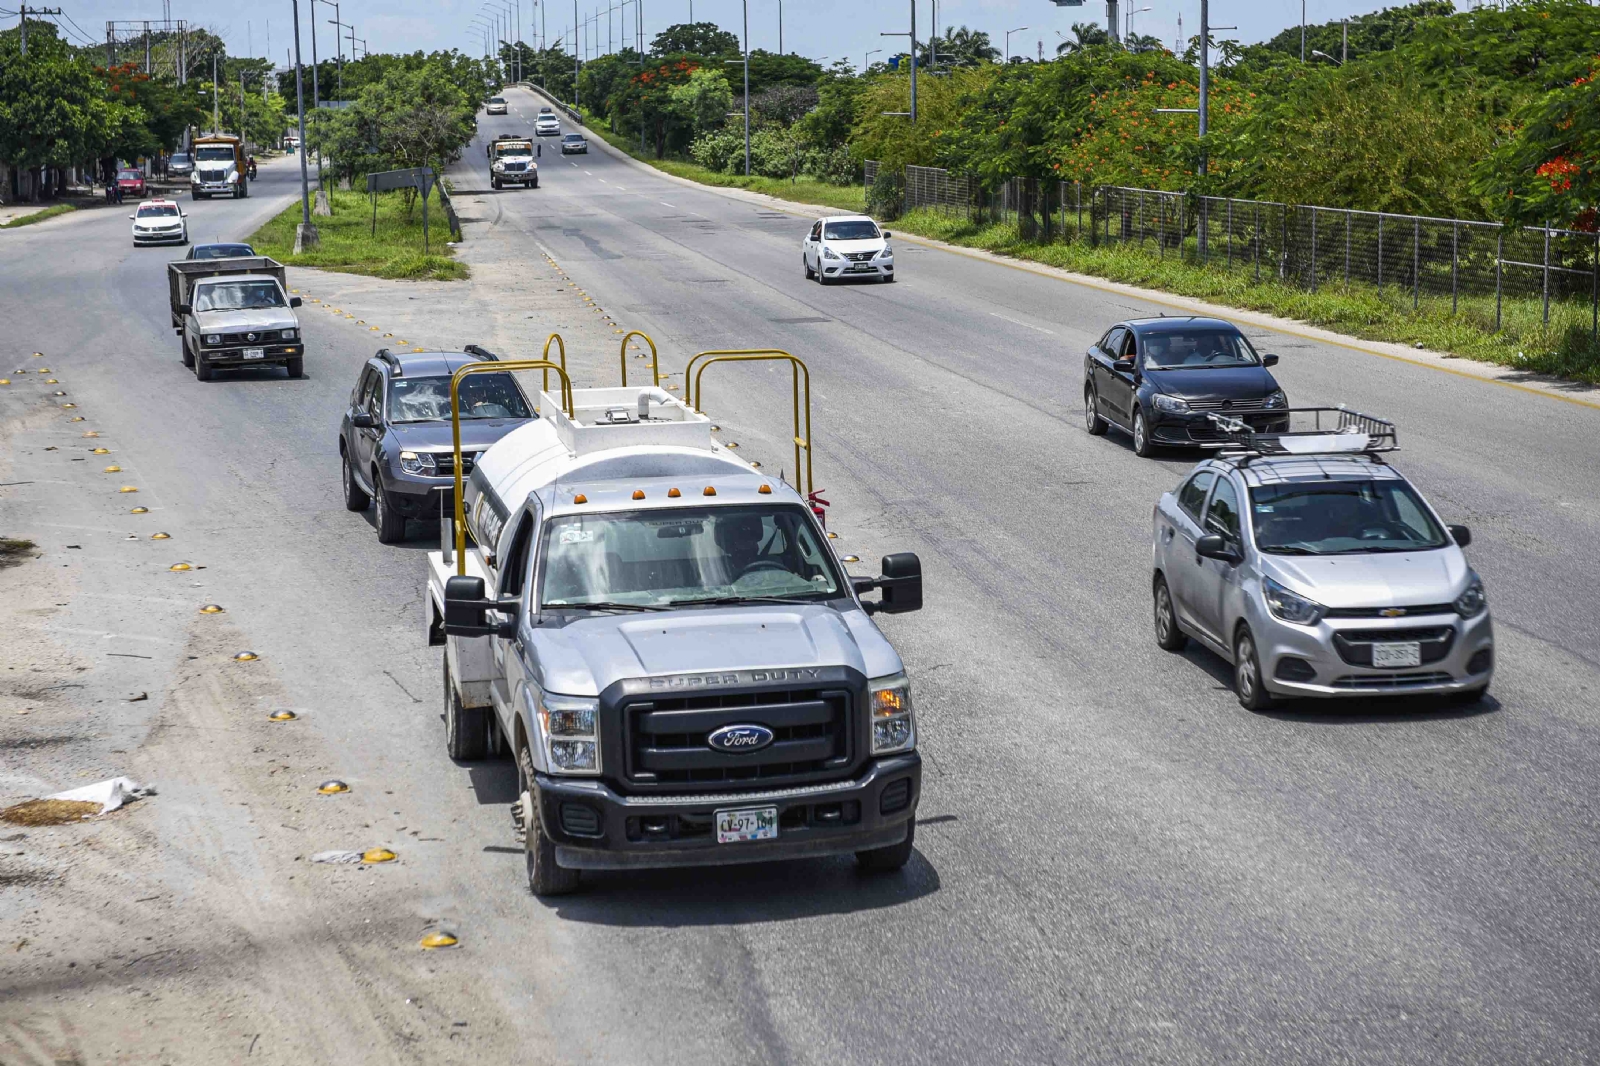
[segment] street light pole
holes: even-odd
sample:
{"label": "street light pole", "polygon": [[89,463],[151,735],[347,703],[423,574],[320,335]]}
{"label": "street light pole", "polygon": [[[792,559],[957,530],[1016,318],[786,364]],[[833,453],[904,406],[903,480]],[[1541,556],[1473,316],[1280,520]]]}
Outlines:
{"label": "street light pole", "polygon": [[749,177],[751,172],[750,153],[750,100],[749,77],[748,0],[742,0],[743,14],[744,47],[743,66],[744,110],[744,140],[745,176]]}
{"label": "street light pole", "polygon": [[319,242],[317,231],[311,220],[308,169],[306,161],[306,140],[303,86],[303,72],[300,51],[298,12],[298,0],[294,0],[293,7],[298,132],[302,195],[302,219],[296,233],[295,252],[300,255],[308,247],[316,247]]}
{"label": "street light pole", "polygon": [[1009,38],[1013,33],[1027,30],[1029,26],[1025,26],[1006,31],[1004,36],[1005,44],[1005,54],[1003,58],[1003,62],[1009,64],[1011,57],[1009,49]]}
{"label": "street light pole", "polygon": [[579,109],[580,104],[579,97],[578,81],[581,68],[577,39],[579,31],[579,17],[577,0],[574,0],[574,70],[573,107],[575,111]]}
{"label": "street light pole", "polygon": [[884,50],[880,48],[866,52],[864,55],[863,70],[863,74],[865,74],[870,64],[870,56],[874,54],[879,54]]}

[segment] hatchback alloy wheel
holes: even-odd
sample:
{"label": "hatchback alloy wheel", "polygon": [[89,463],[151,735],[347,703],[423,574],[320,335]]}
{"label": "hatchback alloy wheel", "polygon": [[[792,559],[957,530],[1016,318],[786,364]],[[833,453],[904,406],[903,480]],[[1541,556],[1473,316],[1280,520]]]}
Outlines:
{"label": "hatchback alloy wheel", "polygon": [[1165,650],[1174,652],[1182,650],[1187,644],[1188,638],[1177,625],[1170,592],[1164,578],[1157,576],[1154,587],[1154,627],[1158,646]]}
{"label": "hatchback alloy wheel", "polygon": [[1275,702],[1263,685],[1258,652],[1251,633],[1248,629],[1241,626],[1235,645],[1235,674],[1236,694],[1240,705],[1253,712],[1270,708]]}

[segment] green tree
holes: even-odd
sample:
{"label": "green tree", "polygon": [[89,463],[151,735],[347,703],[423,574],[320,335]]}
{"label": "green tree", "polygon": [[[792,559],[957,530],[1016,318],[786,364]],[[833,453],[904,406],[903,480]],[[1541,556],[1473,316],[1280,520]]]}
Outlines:
{"label": "green tree", "polygon": [[[812,60],[793,54],[779,54],[760,49],[750,52],[750,89],[752,96],[779,85],[812,86],[824,75],[821,66]],[[736,91],[742,92],[742,75],[737,65],[727,67],[731,78],[737,80],[739,84]]]}
{"label": "green tree", "polygon": [[650,47],[651,56],[662,57],[687,54],[717,59],[738,56],[742,53],[739,37],[710,22],[699,22],[672,25],[656,35]]}
{"label": "green tree", "polygon": [[1109,33],[1105,28],[1093,23],[1074,23],[1071,28],[1075,38],[1063,41],[1056,47],[1057,56],[1079,52],[1087,48],[1110,43]]}
{"label": "green tree", "polygon": [[733,93],[723,72],[706,68],[693,70],[686,82],[671,89],[671,103],[678,115],[698,136],[720,128],[725,124],[727,114],[732,109]]}
{"label": "green tree", "polygon": [[616,90],[642,69],[640,53],[630,48],[616,53],[603,55],[584,64],[578,79],[579,97],[590,110],[608,115],[612,112],[608,102]]}
{"label": "green tree", "polygon": [[145,116],[139,109],[108,98],[105,80],[82,58],[74,56],[49,23],[29,21],[28,55],[22,57],[17,33],[0,35],[0,160],[33,176],[32,187],[37,195],[47,168],[64,168],[102,158],[133,129],[142,128]]}
{"label": "green tree", "polygon": [[942,36],[935,36],[923,50],[921,60],[922,65],[927,67],[929,47],[937,53],[939,67],[971,67],[981,63],[994,62],[1000,59],[1000,51],[994,47],[987,32],[971,29],[964,25],[959,28],[948,26]]}
{"label": "green tree", "polygon": [[611,98],[611,119],[614,129],[631,131],[643,128],[653,143],[656,158],[683,152],[688,147],[693,131],[692,123],[674,106],[673,91],[688,83],[695,72],[702,69],[698,62],[688,56],[659,62],[633,75],[614,89]]}

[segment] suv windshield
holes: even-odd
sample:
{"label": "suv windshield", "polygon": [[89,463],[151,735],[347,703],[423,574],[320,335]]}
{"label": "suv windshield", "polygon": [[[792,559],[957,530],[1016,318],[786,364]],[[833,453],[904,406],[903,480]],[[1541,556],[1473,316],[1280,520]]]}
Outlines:
{"label": "suv windshield", "polygon": [[880,233],[875,223],[867,220],[831,222],[825,225],[824,238],[831,240],[866,240],[880,238]]}
{"label": "suv windshield", "polygon": [[207,162],[233,162],[235,158],[234,148],[225,146],[201,146],[196,149],[195,155],[196,161]]}
{"label": "suv windshield", "polygon": [[1236,330],[1193,330],[1142,334],[1138,340],[1143,351],[1145,369],[1162,369],[1251,366],[1259,364],[1259,358],[1246,338]]}
{"label": "suv windshield", "polygon": [[1448,540],[1431,514],[1411,487],[1402,481],[1357,480],[1278,483],[1251,488],[1250,493],[1256,544],[1261,551],[1276,554],[1337,555],[1431,550],[1446,547]]}
{"label": "suv windshield", "polygon": [[[530,414],[526,401],[509,373],[488,373],[464,378],[459,389],[459,406],[461,419],[510,418],[529,418]],[[391,379],[388,397],[388,414],[391,422],[450,421],[450,376]]]}
{"label": "suv windshield", "polygon": [[841,584],[830,557],[804,510],[793,506],[726,506],[587,515],[567,515],[550,521],[544,546],[542,601],[545,607],[616,605],[647,608],[699,602],[736,602],[742,599],[786,599],[819,600],[838,596]]}
{"label": "suv windshield", "polygon": [[198,312],[252,309],[286,306],[286,302],[276,282],[264,281],[236,281],[213,283],[198,287],[193,309]]}

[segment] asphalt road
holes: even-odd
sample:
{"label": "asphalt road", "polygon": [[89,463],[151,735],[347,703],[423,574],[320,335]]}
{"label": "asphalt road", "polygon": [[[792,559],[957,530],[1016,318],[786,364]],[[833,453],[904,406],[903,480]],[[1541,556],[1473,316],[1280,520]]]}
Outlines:
{"label": "asphalt road", "polygon": [[[530,259],[545,249],[624,325],[651,332],[672,371],[698,349],[773,346],[795,351],[812,367],[817,482],[834,504],[830,523],[867,572],[883,551],[917,550],[927,575],[928,609],[884,621],[914,680],[926,774],[915,858],[900,876],[864,880],[847,860],[593,877],[583,894],[545,904],[528,897],[506,822],[510,766],[456,767],[444,756],[435,653],[421,642],[422,547],[385,548],[338,500],[334,429],[368,341],[361,327],[318,318],[302,382],[264,370],[200,386],[179,364],[157,252],[128,249],[120,217],[41,225],[0,241],[5,280],[0,324],[14,349],[71,351],[77,389],[134,447],[155,500],[188,523],[232,612],[300,705],[324,709],[310,724],[335,756],[451,829],[406,898],[374,907],[454,915],[470,953],[476,1028],[508,1032],[528,1061],[638,1063],[1136,1062],[1141,1061],[1583,1062],[1600,1056],[1596,694],[1600,692],[1600,478],[1592,458],[1600,411],[1288,335],[1248,329],[1296,403],[1344,403],[1396,420],[1403,448],[1395,461],[1453,522],[1469,524],[1497,623],[1500,665],[1490,701],[1469,710],[1365,702],[1250,715],[1235,704],[1224,665],[1197,649],[1174,657],[1155,648],[1148,616],[1149,508],[1197,456],[1140,461],[1121,437],[1089,438],[1080,411],[1082,349],[1112,321],[1165,308],[899,240],[899,283],[820,287],[801,278],[802,219],[671,182],[599,150],[563,161],[546,138],[540,190],[489,191],[481,143],[469,148],[456,187],[486,201],[476,214],[527,235]],[[716,419],[768,468],[789,467],[787,381],[774,372],[728,367],[706,395]],[[192,205],[198,232],[244,236],[262,200]],[[479,120],[484,136],[528,129],[538,102],[516,90],[512,115]],[[271,168],[258,193],[287,195],[289,173]]]}

